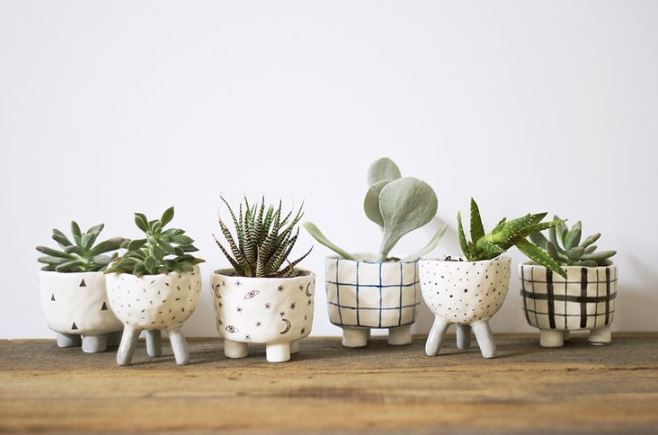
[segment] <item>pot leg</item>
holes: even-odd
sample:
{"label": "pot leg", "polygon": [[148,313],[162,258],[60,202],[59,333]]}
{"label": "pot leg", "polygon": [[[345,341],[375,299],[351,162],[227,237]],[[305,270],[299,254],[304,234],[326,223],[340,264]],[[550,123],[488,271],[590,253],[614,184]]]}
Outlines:
{"label": "pot leg", "polygon": [[81,337],[80,335],[60,333],[56,333],[57,346],[61,348],[72,347],[77,347],[81,346]]}
{"label": "pot leg", "polygon": [[101,334],[97,335],[86,335],[82,337],[82,348],[83,352],[88,353],[95,353],[104,352],[107,348],[107,334]]}
{"label": "pot leg", "polygon": [[588,336],[588,340],[590,344],[597,345],[607,345],[611,343],[612,336],[611,335],[611,329],[609,325],[604,327],[591,330],[590,331]]}
{"label": "pot leg", "polygon": [[489,325],[488,320],[482,320],[480,321],[474,322],[471,326],[481,352],[481,353],[484,358],[491,358],[495,357],[496,353],[496,347],[493,335]]}
{"label": "pot leg", "polygon": [[175,330],[169,330],[168,333],[171,345],[175,358],[177,365],[184,365],[189,364],[189,348],[186,340],[180,328]]}
{"label": "pot leg", "polygon": [[388,343],[390,345],[406,345],[411,343],[412,341],[411,325],[398,326],[400,327],[389,328]]}
{"label": "pot leg", "polygon": [[456,327],[456,336],[457,348],[461,350],[468,349],[470,348],[471,344],[472,329],[470,325],[465,325],[458,324]]}
{"label": "pot leg", "polygon": [[296,340],[296,341],[291,342],[290,346],[290,350],[291,354],[294,354],[298,352],[299,350],[300,344],[300,340]]}
{"label": "pot leg", "polygon": [[559,330],[540,330],[540,347],[562,347],[564,343],[564,336],[563,331]]}
{"label": "pot leg", "polygon": [[243,358],[248,356],[248,344],[240,342],[229,340],[225,338],[224,341],[224,353],[226,358],[236,359],[239,358]]}
{"label": "pot leg", "polygon": [[346,347],[362,347],[367,346],[370,329],[366,328],[361,328],[343,327],[342,345]]}
{"label": "pot leg", "polygon": [[439,354],[440,349],[443,338],[447,329],[450,324],[447,320],[437,316],[430,331],[426,342],[425,351],[426,355],[431,356],[435,356]]}
{"label": "pot leg", "polygon": [[566,330],[564,330],[563,333],[563,339],[565,342],[570,340],[571,339],[571,335],[570,331]]}
{"label": "pot leg", "polygon": [[138,338],[142,330],[126,325],[123,332],[121,342],[118,349],[117,354],[117,363],[122,366],[130,364],[131,362]]}
{"label": "pot leg", "polygon": [[147,353],[149,357],[157,357],[161,356],[162,352],[161,347],[161,330],[146,330],[145,333]]}
{"label": "pot leg", "polygon": [[291,350],[291,346],[289,342],[284,343],[275,343],[266,345],[266,357],[267,361],[275,363],[284,362],[290,360]]}

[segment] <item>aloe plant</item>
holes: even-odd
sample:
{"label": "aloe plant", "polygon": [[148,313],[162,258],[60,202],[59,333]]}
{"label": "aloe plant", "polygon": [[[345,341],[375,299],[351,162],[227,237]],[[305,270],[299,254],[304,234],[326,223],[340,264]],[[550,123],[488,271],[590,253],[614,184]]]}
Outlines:
{"label": "aloe plant", "polygon": [[[378,258],[383,261],[389,258],[390,252],[404,235],[427,224],[435,217],[438,206],[438,202],[435,192],[426,182],[412,177],[402,177],[398,167],[390,158],[380,158],[369,167],[367,179],[369,187],[364,199],[364,211],[368,219],[375,223],[381,228],[383,235],[378,252]],[[339,247],[328,239],[313,222],[306,222],[303,226],[317,241],[346,259],[356,260],[356,256]],[[434,249],[445,232],[447,226],[441,226],[425,247],[418,252],[405,258],[404,261],[414,261]]]}
{"label": "aloe plant", "polygon": [[174,207],[169,207],[162,215],[160,219],[150,220],[142,213],[135,213],[135,225],[145,234],[144,238],[124,242],[123,247],[127,249],[124,255],[115,259],[105,273],[125,273],[138,276],[170,273],[175,272],[179,273],[193,271],[195,265],[204,261],[189,254],[198,250],[193,244],[193,239],[186,235],[184,230],[176,228],[165,229],[165,226],[174,218]]}
{"label": "aloe plant", "polygon": [[581,266],[588,267],[605,266],[610,264],[610,258],[616,254],[615,250],[597,251],[597,246],[594,244],[601,236],[600,232],[587,237],[581,241],[582,237],[582,222],[578,221],[570,229],[558,216],[554,216],[555,220],[560,221],[557,225],[549,228],[549,238],[546,238],[540,231],[530,234],[531,240],[536,244],[547,251],[550,256],[558,263],[565,266]]}
{"label": "aloe plant", "polygon": [[470,216],[470,233],[471,241],[467,240],[464,230],[460,212],[457,216],[459,241],[464,255],[468,261],[479,261],[492,259],[502,254],[514,245],[523,253],[533,261],[550,269],[562,276],[566,276],[564,269],[543,249],[527,240],[531,234],[555,227],[560,224],[561,220],[542,222],[547,213],[528,214],[522,217],[510,220],[503,218],[489,233],[485,232],[478,206],[474,199],[471,199]]}
{"label": "aloe plant", "polygon": [[124,238],[112,238],[95,244],[97,238],[103,229],[105,224],[96,225],[83,232],[75,221],[71,221],[72,242],[62,231],[53,228],[52,237],[62,250],[37,245],[36,250],[46,255],[38,258],[38,262],[45,265],[42,270],[68,273],[73,272],[87,272],[102,271],[117,255],[116,251],[111,255],[104,255],[118,250],[124,242]]}
{"label": "aloe plant", "polygon": [[299,275],[299,270],[294,268],[311,252],[312,248],[300,257],[292,261],[287,260],[298,239],[299,231],[298,224],[303,215],[303,204],[293,216],[293,210],[283,215],[281,200],[276,208],[272,204],[266,207],[264,198],[258,203],[251,205],[245,197],[244,204],[240,204],[237,216],[225,199],[221,197],[229,212],[233,223],[234,236],[219,215],[219,223],[220,229],[228,245],[228,250],[214,235],[216,243],[235,271],[236,275],[248,277],[293,277]]}

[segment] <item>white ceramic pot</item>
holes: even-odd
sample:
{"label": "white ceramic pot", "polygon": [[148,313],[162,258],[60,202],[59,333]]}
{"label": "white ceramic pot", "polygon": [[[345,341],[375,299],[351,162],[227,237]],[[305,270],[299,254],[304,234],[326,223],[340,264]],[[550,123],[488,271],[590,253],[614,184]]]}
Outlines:
{"label": "white ceramic pot", "polygon": [[108,340],[112,342],[116,333],[122,331],[122,324],[109,307],[106,289],[106,282],[104,272],[93,272],[63,273],[51,271],[39,271],[39,286],[41,303],[44,315],[49,328],[57,333],[57,345],[63,347],[82,346],[83,351],[90,353],[106,351]]}
{"label": "white ceramic pot", "polygon": [[443,337],[450,324],[457,324],[458,348],[467,348],[470,344],[471,330],[475,335],[483,357],[488,358],[494,357],[496,351],[495,344],[488,321],[501,307],[507,294],[509,284],[511,259],[504,255],[491,260],[471,262],[465,260],[459,261],[447,261],[435,259],[419,260],[420,282],[423,298],[430,309],[436,316],[426,344],[426,355],[433,356],[438,355]]}
{"label": "white ceramic pot", "polygon": [[542,266],[534,264],[524,264],[520,266],[522,287],[521,294],[523,298],[525,316],[530,325],[540,330],[540,346],[545,347],[561,347],[571,331],[589,330],[588,339],[591,344],[611,344],[611,325],[614,316],[617,291],[617,270],[615,265],[595,267],[568,266],[564,268],[567,273],[567,279]]}
{"label": "white ceramic pot", "polygon": [[167,330],[177,364],[185,364],[189,362],[189,350],[181,329],[182,325],[193,313],[197,305],[201,289],[201,282],[199,268],[195,267],[194,271],[181,273],[173,272],[166,274],[137,276],[124,273],[107,274],[107,289],[110,305],[117,316],[124,324],[124,331],[116,361],[122,366],[131,362],[138,337],[142,330],[146,331],[147,349],[149,356],[153,357],[161,355],[160,343],[162,330]]}
{"label": "white ceramic pot", "polygon": [[420,303],[417,262],[392,261],[382,262],[361,260],[357,261],[334,257],[328,257],[325,262],[327,298],[330,322],[343,329],[342,345],[349,347],[359,347],[366,346],[372,328],[389,328],[388,343],[394,345],[401,345],[411,343],[411,326],[415,319],[416,306]]}
{"label": "white ceramic pot", "polygon": [[298,350],[298,341],[310,334],[313,320],[314,305],[315,275],[311,272],[302,270],[300,276],[289,278],[260,278],[236,276],[231,268],[215,271],[211,278],[212,293],[217,320],[216,324],[218,332],[224,339],[224,351],[227,358],[240,358],[248,356],[248,343],[260,343],[266,345],[266,357],[269,362],[282,362],[290,360],[290,355]]}

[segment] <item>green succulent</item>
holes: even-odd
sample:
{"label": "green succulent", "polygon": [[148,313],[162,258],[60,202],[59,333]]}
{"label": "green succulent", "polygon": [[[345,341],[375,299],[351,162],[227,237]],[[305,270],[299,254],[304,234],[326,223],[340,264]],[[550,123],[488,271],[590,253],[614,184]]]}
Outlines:
{"label": "green succulent", "polygon": [[164,274],[175,272],[179,273],[193,271],[195,265],[204,261],[189,254],[198,250],[193,244],[193,239],[186,235],[184,230],[176,228],[165,229],[165,226],[174,218],[174,207],[169,207],[162,215],[160,219],[149,221],[143,213],[135,213],[135,224],[145,234],[145,238],[127,241],[122,246],[127,249],[123,256],[116,258],[105,273],[125,273],[137,276],[147,275]]}
{"label": "green succulent", "polygon": [[613,250],[601,251],[597,251],[597,246],[593,244],[601,237],[600,233],[593,234],[581,241],[582,237],[582,224],[580,220],[570,228],[558,216],[554,216],[555,220],[559,221],[559,225],[549,228],[549,240],[539,231],[531,234],[530,237],[533,242],[547,251],[552,258],[558,263],[565,266],[577,266],[592,267],[609,265],[611,263],[609,259],[617,253]]}
{"label": "green succulent", "polygon": [[[382,229],[383,237],[380,245],[378,259],[383,260],[389,259],[389,253],[404,235],[427,224],[435,217],[438,206],[438,200],[434,191],[426,182],[412,177],[402,177],[398,167],[390,158],[380,158],[370,166],[367,177],[369,188],[364,199],[364,210],[367,217]],[[316,225],[310,222],[305,222],[304,227],[317,241],[346,259],[356,260],[355,256],[328,240]],[[418,252],[405,258],[404,261],[414,261],[434,249],[446,230],[446,226],[441,226],[425,247]]]}
{"label": "green succulent", "polygon": [[513,246],[515,246],[528,257],[535,262],[548,268],[561,275],[566,276],[564,269],[544,250],[527,240],[527,237],[536,232],[557,226],[562,221],[556,220],[548,222],[542,222],[547,213],[528,214],[520,218],[509,220],[503,218],[489,233],[485,232],[477,203],[471,198],[470,219],[470,231],[471,241],[467,240],[463,227],[460,212],[457,216],[459,241],[464,255],[468,261],[479,261],[492,259],[502,254]]}
{"label": "green succulent", "polygon": [[264,197],[261,202],[250,205],[247,199],[239,207],[237,216],[225,199],[221,197],[229,212],[233,222],[234,236],[219,215],[219,223],[220,229],[228,245],[228,249],[214,236],[218,246],[230,263],[238,276],[250,277],[294,277],[300,273],[295,267],[311,252],[312,248],[302,256],[293,261],[287,260],[298,238],[299,232],[297,225],[303,215],[303,204],[293,217],[293,210],[283,216],[281,200],[277,208],[271,205],[266,206]]}
{"label": "green succulent", "polygon": [[102,271],[117,256],[116,252],[111,255],[103,255],[110,252],[118,250],[124,242],[124,238],[114,238],[95,244],[97,238],[104,227],[104,223],[92,227],[83,233],[78,224],[72,220],[71,227],[73,242],[62,232],[53,228],[52,237],[60,246],[61,250],[37,245],[36,250],[46,255],[38,258],[38,262],[45,264],[42,270],[68,273],[69,272],[87,272]]}

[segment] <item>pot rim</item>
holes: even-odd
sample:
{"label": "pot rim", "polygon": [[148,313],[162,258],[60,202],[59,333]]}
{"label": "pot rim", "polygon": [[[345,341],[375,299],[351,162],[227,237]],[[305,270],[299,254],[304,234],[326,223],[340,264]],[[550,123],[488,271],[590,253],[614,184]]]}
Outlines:
{"label": "pot rim", "polygon": [[[511,260],[511,257],[508,255],[502,254],[494,258],[486,260],[470,261],[463,257],[464,256],[454,257],[451,256],[451,260],[446,260],[444,256],[444,258],[435,257],[425,258],[421,258],[418,262],[436,262],[450,264],[463,264],[484,263],[488,263],[496,261],[505,260]],[[464,261],[453,261],[461,259]]]}
{"label": "pot rim", "polygon": [[342,257],[338,256],[327,256],[324,260],[339,260],[347,262],[357,263],[376,264],[395,264],[399,263],[406,264],[412,264],[419,263],[420,259],[412,261],[406,261],[402,259],[391,259],[382,261],[368,260],[361,260],[357,259],[357,260],[346,259]]}
{"label": "pot rim", "polygon": [[71,276],[75,275],[88,274],[101,274],[105,275],[104,271],[94,271],[72,272],[62,272],[52,271],[38,270],[39,274],[46,275],[60,275],[65,276],[69,275]]}
{"label": "pot rim", "polygon": [[192,271],[180,272],[172,271],[166,274],[163,273],[159,274],[150,275],[146,274],[139,276],[130,273],[124,272],[119,273],[115,272],[109,273],[104,273],[105,275],[110,276],[121,276],[125,275],[128,276],[132,276],[138,279],[150,278],[152,279],[156,277],[168,277],[173,275],[182,276],[196,272],[199,272],[200,269],[198,265],[194,265],[194,270]]}
{"label": "pot rim", "polygon": [[[602,266],[589,266],[565,265],[561,265],[562,268],[566,270],[581,270],[582,268],[591,269],[599,269],[612,268],[616,268],[616,264],[612,261],[611,264]],[[525,262],[520,264],[520,267],[530,266],[535,267],[542,267],[540,268],[549,269],[542,265],[536,263],[530,262]]]}
{"label": "pot rim", "polygon": [[312,271],[302,268],[293,268],[301,273],[299,275],[292,277],[255,277],[239,276],[235,274],[235,269],[227,267],[227,268],[214,269],[213,275],[235,278],[254,280],[292,280],[316,275]]}

